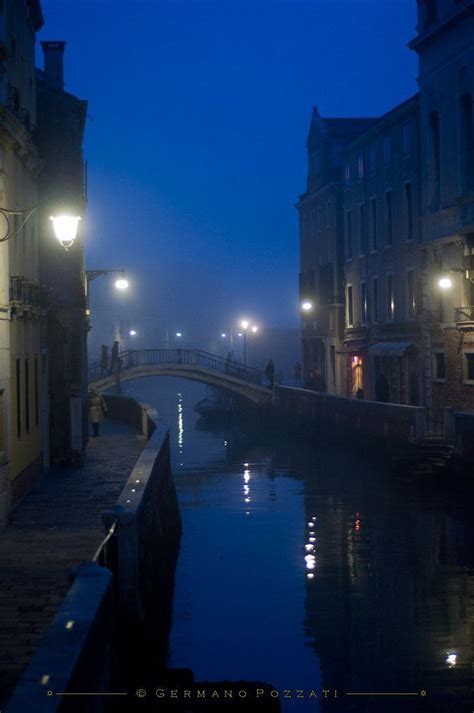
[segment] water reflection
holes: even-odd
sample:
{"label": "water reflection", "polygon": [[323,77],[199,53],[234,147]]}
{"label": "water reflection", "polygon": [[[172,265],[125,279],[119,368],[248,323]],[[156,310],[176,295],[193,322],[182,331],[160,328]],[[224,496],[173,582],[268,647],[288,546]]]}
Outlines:
{"label": "water reflection", "polygon": [[[147,383],[145,400],[157,406],[161,414],[176,425],[175,476],[183,518],[184,536],[178,569],[170,657],[171,666],[192,668],[198,678],[268,680],[279,689],[316,691],[318,697],[282,700],[282,710],[314,711],[320,709],[379,713],[411,711],[472,711],[472,679],[474,628],[474,531],[470,509],[470,492],[463,484],[460,493],[453,493],[453,484],[409,482],[395,479],[380,456],[360,455],[280,438],[272,441],[254,429],[251,436],[242,429],[196,427],[192,405],[203,396],[180,382],[179,393],[186,393],[186,404],[178,399],[178,420],[171,418],[176,412],[176,385],[157,380]],[[186,427],[186,465],[179,469],[183,438]],[[369,695],[386,692],[407,694],[404,698]],[[338,690],[338,697],[324,697],[322,690]],[[144,383],[136,382],[137,395]],[[346,693],[368,694],[357,698]]]}

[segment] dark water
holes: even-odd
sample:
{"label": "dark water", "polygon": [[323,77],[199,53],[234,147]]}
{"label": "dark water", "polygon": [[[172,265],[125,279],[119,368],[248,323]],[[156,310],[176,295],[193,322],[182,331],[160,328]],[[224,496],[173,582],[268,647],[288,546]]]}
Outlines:
{"label": "dark water", "polygon": [[[236,428],[202,427],[192,407],[205,393],[204,387],[191,382],[164,378],[135,381],[127,392],[154,405],[171,426],[173,469],[183,521],[183,537],[177,572],[169,666],[192,669],[196,680],[243,680],[268,682],[278,691],[283,711],[472,711],[474,618],[472,490],[465,484],[416,480],[392,474],[382,458],[345,449],[343,436],[339,447],[265,435],[258,430],[248,433]],[[371,696],[367,693],[411,695]]]}

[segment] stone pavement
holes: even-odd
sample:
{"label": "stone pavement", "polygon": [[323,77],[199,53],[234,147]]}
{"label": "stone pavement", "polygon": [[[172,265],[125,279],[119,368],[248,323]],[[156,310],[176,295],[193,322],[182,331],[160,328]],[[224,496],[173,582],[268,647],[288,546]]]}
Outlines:
{"label": "stone pavement", "polygon": [[85,466],[51,472],[27,494],[14,511],[8,528],[0,537],[0,711],[59,607],[68,589],[68,574],[72,567],[93,557],[105,534],[101,518],[101,511],[114,506],[123,487],[145,443],[145,439],[125,424],[115,421],[107,421],[102,424],[100,438],[90,438]]}

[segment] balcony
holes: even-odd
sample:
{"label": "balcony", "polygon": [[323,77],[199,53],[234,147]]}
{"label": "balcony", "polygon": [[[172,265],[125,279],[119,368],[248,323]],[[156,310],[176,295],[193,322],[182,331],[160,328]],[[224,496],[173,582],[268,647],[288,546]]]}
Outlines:
{"label": "balcony", "polygon": [[38,283],[24,278],[20,276],[12,276],[10,279],[10,303],[12,314],[19,316],[27,312],[36,311],[46,308],[47,304],[48,291],[46,287]]}
{"label": "balcony", "polygon": [[459,330],[460,329],[474,329],[474,306],[464,306],[466,307],[455,308],[455,322]]}

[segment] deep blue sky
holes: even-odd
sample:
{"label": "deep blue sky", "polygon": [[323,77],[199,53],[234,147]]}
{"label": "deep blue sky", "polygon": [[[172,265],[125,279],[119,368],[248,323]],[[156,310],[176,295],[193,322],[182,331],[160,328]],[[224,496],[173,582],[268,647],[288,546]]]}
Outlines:
{"label": "deep blue sky", "polygon": [[[165,317],[171,327],[219,330],[240,314],[248,313],[268,325],[297,324],[298,232],[295,202],[306,186],[305,143],[312,105],[316,104],[323,116],[379,115],[416,91],[416,58],[405,45],[414,34],[416,0],[214,0],[42,0],[45,23],[38,39],[66,40],[65,73],[66,89],[90,102],[85,144],[89,170],[89,205],[85,223],[88,267],[127,266],[136,285],[121,308]],[[111,299],[106,282],[94,284],[96,307]]]}

